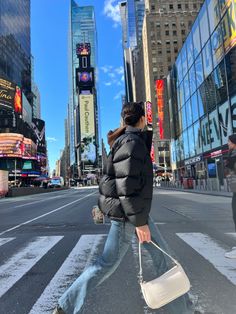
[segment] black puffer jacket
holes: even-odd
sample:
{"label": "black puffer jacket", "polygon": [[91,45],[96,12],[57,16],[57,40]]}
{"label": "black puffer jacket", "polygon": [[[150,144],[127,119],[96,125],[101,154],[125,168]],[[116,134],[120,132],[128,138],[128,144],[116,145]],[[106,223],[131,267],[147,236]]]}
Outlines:
{"label": "black puffer jacket", "polygon": [[152,164],[150,156],[150,139],[148,140],[146,132],[142,132],[138,129],[129,126],[126,129],[125,134],[121,135],[114,143],[107,160],[105,174],[102,179],[99,186],[100,197],[99,198],[99,206],[102,211],[112,219],[119,220],[128,220],[135,226],[141,226],[146,224],[148,220],[148,216],[151,208],[153,185],[153,175]]}

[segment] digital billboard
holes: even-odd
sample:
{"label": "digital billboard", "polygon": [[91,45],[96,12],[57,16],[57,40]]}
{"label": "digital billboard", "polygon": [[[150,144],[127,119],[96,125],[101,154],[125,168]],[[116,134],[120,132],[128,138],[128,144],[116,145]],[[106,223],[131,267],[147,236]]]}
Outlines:
{"label": "digital billboard", "polygon": [[17,158],[30,159],[36,159],[36,145],[31,139],[25,138],[22,134],[12,133],[1,133],[0,136],[0,158],[13,157]]}
{"label": "digital billboard", "polygon": [[145,102],[145,113],[146,123],[148,130],[152,130],[152,123],[153,119],[152,114],[152,103],[150,102]]}
{"label": "digital billboard", "polygon": [[81,159],[90,163],[94,163],[96,159],[95,133],[95,124],[94,101],[94,97],[91,93],[91,95],[87,95],[81,94],[79,97],[80,125],[81,143]]}
{"label": "digital billboard", "polygon": [[94,85],[94,72],[93,68],[86,68],[88,69],[81,68],[77,68],[76,71],[76,86],[79,87],[84,87],[88,86],[89,87],[93,87]]}
{"label": "digital billboard", "polygon": [[159,129],[160,135],[160,139],[164,139],[164,80],[160,79],[161,80],[156,80],[156,89],[157,99],[158,115]]}
{"label": "digital billboard", "polygon": [[0,78],[0,107],[7,109],[12,110],[20,114],[22,114],[22,99],[21,90],[18,86],[11,82],[7,80]]}
{"label": "digital billboard", "polygon": [[37,152],[40,153],[46,153],[46,149],[45,132],[45,121],[40,119],[33,118],[31,125],[32,128],[36,136],[37,140]]}
{"label": "digital billboard", "polygon": [[91,48],[90,43],[78,43],[76,46],[76,52],[77,56],[87,56],[91,54]]}

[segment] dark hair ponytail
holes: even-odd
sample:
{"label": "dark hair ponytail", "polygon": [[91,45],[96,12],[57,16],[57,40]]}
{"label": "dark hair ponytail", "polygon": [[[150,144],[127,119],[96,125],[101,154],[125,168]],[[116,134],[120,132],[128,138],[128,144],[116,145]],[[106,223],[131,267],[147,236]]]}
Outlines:
{"label": "dark hair ponytail", "polygon": [[134,102],[129,102],[125,104],[122,109],[121,115],[126,125],[135,126],[138,122],[142,116],[145,116],[144,105],[144,103],[142,102],[138,103]]}

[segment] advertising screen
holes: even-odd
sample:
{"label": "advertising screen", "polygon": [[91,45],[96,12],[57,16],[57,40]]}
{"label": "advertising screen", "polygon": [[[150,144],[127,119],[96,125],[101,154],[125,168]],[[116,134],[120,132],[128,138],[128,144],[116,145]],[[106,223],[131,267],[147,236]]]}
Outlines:
{"label": "advertising screen", "polygon": [[11,157],[29,159],[36,159],[36,146],[31,139],[25,138],[22,134],[12,133],[1,133],[0,136],[0,157]]}
{"label": "advertising screen", "polygon": [[159,127],[160,135],[160,139],[164,139],[164,80],[159,79],[161,80],[156,80],[156,87],[157,99],[158,115]]}
{"label": "advertising screen", "polygon": [[0,78],[0,107],[7,109],[12,110],[20,114],[22,114],[22,104],[21,89],[13,83],[4,79]]}
{"label": "advertising screen", "polygon": [[90,87],[94,86],[94,70],[91,68],[85,69],[87,70],[83,69],[78,68],[77,70],[76,68],[76,83],[77,87],[83,87],[87,86]]}
{"label": "advertising screen", "polygon": [[94,97],[91,93],[91,95],[87,95],[81,94],[79,97],[80,120],[80,124],[81,144],[81,157],[83,161],[86,161],[94,163],[96,158],[95,135],[95,125],[94,102]]}
{"label": "advertising screen", "polygon": [[236,22],[235,24],[236,18],[236,5],[235,0],[228,0],[225,5],[226,6],[222,7],[222,12],[225,10],[227,10],[227,12],[224,17],[223,20],[223,25],[222,30],[223,28],[224,45],[226,53],[234,46],[236,45]]}
{"label": "advertising screen", "polygon": [[91,54],[91,48],[90,43],[78,43],[76,46],[76,52],[77,56],[79,55],[83,56],[87,56]]}
{"label": "advertising screen", "polygon": [[46,153],[46,149],[45,132],[45,121],[43,120],[34,118],[31,124],[32,129],[33,129],[37,139],[37,152],[40,153]]}
{"label": "advertising screen", "polygon": [[152,103],[150,102],[145,102],[145,114],[146,122],[148,130],[152,130]]}

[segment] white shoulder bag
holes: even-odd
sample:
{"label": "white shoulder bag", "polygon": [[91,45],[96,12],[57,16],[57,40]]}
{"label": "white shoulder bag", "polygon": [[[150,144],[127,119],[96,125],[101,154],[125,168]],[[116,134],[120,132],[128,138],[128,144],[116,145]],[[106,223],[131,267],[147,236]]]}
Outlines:
{"label": "white shoulder bag", "polygon": [[159,277],[147,282],[143,280],[142,268],[141,253],[141,244],[139,241],[139,258],[140,270],[139,274],[141,290],[146,303],[149,307],[153,309],[157,309],[165,305],[183,295],[188,292],[190,288],[190,284],[189,280],[180,263],[173,258],[152,241],[149,243],[151,243],[155,246],[172,260],[176,265],[165,273]]}

